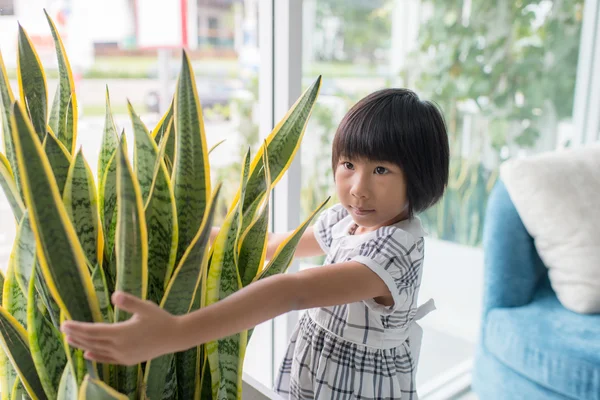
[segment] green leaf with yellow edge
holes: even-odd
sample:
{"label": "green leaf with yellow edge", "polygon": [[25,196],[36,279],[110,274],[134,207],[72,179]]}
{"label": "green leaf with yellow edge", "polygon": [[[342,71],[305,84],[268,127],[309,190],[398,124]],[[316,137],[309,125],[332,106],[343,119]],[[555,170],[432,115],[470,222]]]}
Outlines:
{"label": "green leaf with yellow edge", "polygon": [[23,327],[27,328],[27,301],[26,292],[23,292],[20,287],[16,275],[16,268],[14,255],[18,244],[15,242],[9,261],[7,272],[4,281],[2,305]]}
{"label": "green leaf with yellow edge", "polygon": [[170,124],[172,123],[174,110],[174,99],[172,99],[168,109],[162,117],[154,129],[151,135],[157,145],[159,145],[163,138],[167,134]]}
{"label": "green leaf with yellow edge", "polygon": [[[288,168],[300,146],[308,121],[314,107],[321,85],[321,76],[307,89],[276,126],[266,140],[268,151],[270,173],[272,178],[271,187],[275,186]],[[244,213],[251,204],[266,191],[271,191],[265,185],[262,175],[262,148],[252,161],[251,172],[243,207]],[[233,203],[239,201],[239,191]]]}
{"label": "green leaf with yellow edge", "polygon": [[67,364],[62,374],[58,389],[57,396],[57,400],[78,400],[78,394],[79,388],[70,364]]}
{"label": "green leaf with yellow edge", "polygon": [[27,111],[36,134],[40,142],[43,140],[47,130],[48,112],[48,105],[46,80],[44,71],[38,55],[29,37],[21,25],[19,23],[18,31],[17,75],[18,79],[21,101]]}
{"label": "green leaf with yellow edge", "polygon": [[[242,288],[241,280],[238,271],[238,245],[241,226],[241,214],[250,168],[250,149],[244,157],[241,184],[241,200],[238,205],[231,209],[216,238],[213,247],[213,253],[208,275],[207,288],[207,305],[213,304],[227,297]],[[239,397],[241,393],[241,375],[242,363],[247,341],[247,331],[206,344],[210,366],[213,388],[213,397],[230,399]]]}
{"label": "green leaf with yellow edge", "polygon": [[58,306],[52,297],[43,278],[40,277],[41,272],[36,275],[35,271],[41,271],[39,264],[36,257],[36,243],[29,219],[29,214],[26,210],[18,226],[13,249],[11,262],[14,268],[14,274],[23,295],[28,292],[29,284],[32,278],[35,280],[35,286],[40,296],[42,302],[49,313],[50,318],[55,327],[59,328],[59,310]]}
{"label": "green leaf with yellow edge", "polygon": [[[114,261],[114,249],[117,215],[117,194],[116,190],[117,176],[117,151],[115,151],[112,156],[101,182],[103,192],[98,204],[101,209],[101,220],[103,224],[104,240],[105,244],[104,248],[105,258],[110,264],[107,270],[110,274],[111,281],[114,282],[116,275],[116,265]],[[123,133],[123,144],[126,148],[125,137]]]}
{"label": "green leaf with yellow edge", "polygon": [[[57,57],[59,73],[59,82],[57,96],[51,115],[54,114],[57,116],[56,120],[50,122],[50,125],[57,137],[64,145],[72,156],[75,152],[75,148],[77,136],[77,123],[78,119],[76,95],[73,76],[69,61],[62,41],[54,23],[45,10],[44,11],[49,24],[55,45]],[[55,112],[54,107],[58,107]]]}
{"label": "green leaf with yellow edge", "polygon": [[193,71],[188,55],[183,50],[182,66],[176,89],[174,103],[175,143],[175,158],[173,162],[173,169],[172,178],[176,202],[179,239],[177,261],[179,261],[198,231],[202,221],[211,189],[210,172],[204,124]]}
{"label": "green leaf with yellow edge", "polygon": [[42,310],[38,309],[38,294],[35,287],[35,279],[32,279],[28,289],[28,296],[27,317],[28,321],[27,328],[29,339],[29,345],[33,361],[41,383],[48,398],[53,399],[57,397],[58,388],[62,374],[67,363],[66,355],[62,346],[62,338],[61,334],[43,314]]}
{"label": "green leaf with yellow edge", "polygon": [[[238,269],[243,288],[253,281],[259,270],[261,270],[265,263],[268,240],[268,230],[270,209],[269,207],[270,193],[266,191],[263,195],[255,200],[263,203],[261,212],[254,218],[254,212],[248,212],[248,215],[244,215],[244,222],[242,225],[242,233],[239,242],[239,258]],[[269,169],[267,147],[263,145],[263,175],[265,182],[265,187],[270,187],[270,174]],[[251,221],[245,228],[246,221]]]}
{"label": "green leaf with yellow edge", "polygon": [[45,307],[52,322],[55,327],[60,330],[60,308],[52,296],[48,286],[42,275],[42,270],[39,262],[36,258],[35,272],[34,276],[36,288],[40,296],[41,300]]}
{"label": "green leaf with yellow edge", "polygon": [[[146,299],[148,274],[147,266],[148,256],[147,229],[140,189],[128,159],[126,148],[120,146],[117,152],[117,213],[118,213],[115,245],[116,249],[117,273],[116,290],[124,291],[142,299]],[[121,322],[128,319],[131,315],[116,308],[115,313],[115,322]]]}
{"label": "green leaf with yellow edge", "polygon": [[88,260],[89,264],[94,265],[102,262],[104,239],[99,216],[95,182],[90,168],[85,159],[81,149],[80,149],[74,158],[69,169],[65,186],[63,193],[63,202],[68,215],[74,226],[81,245]]}
{"label": "green leaf with yellow edge", "polygon": [[0,343],[3,349],[17,373],[25,389],[31,398],[35,400],[47,398],[36,370],[29,346],[29,338],[26,330],[4,307],[0,307]]}
{"label": "green leaf with yellow edge", "polygon": [[[148,273],[148,243],[146,222],[140,187],[128,160],[127,149],[120,145],[117,151],[117,221],[115,239],[116,268],[117,272],[115,289],[128,293],[145,300],[147,295]],[[141,371],[140,366],[135,366],[119,366],[118,371],[118,390],[131,398],[136,398]],[[115,307],[114,316],[116,323],[128,320],[132,315]]]}
{"label": "green leaf with yellow edge", "polygon": [[[174,315],[183,315],[189,312],[201,282],[202,270],[207,267],[207,251],[215,210],[216,201],[220,190],[220,185],[215,191],[209,203],[204,219],[200,228],[176,269],[160,305],[163,309]],[[167,354],[150,361],[146,365],[144,384],[148,398],[175,398],[179,386],[184,384],[192,389],[181,398],[193,398],[194,382],[177,382],[175,374],[174,362],[175,354]],[[195,365],[184,365],[185,370],[195,371]]]}
{"label": "green leaf with yellow edge", "polygon": [[[176,373],[176,377],[178,398],[190,398],[197,399],[197,393],[199,383],[201,368],[201,364],[203,360],[203,346],[198,346],[175,354],[174,369]],[[194,312],[200,308],[202,287],[200,283],[189,312]],[[207,270],[208,261],[203,261],[203,271]]]}
{"label": "green leaf with yellow edge", "polygon": [[209,152],[209,155],[219,146],[227,140],[225,139],[222,140],[216,143],[210,148],[208,154]]}
{"label": "green leaf with yellow edge", "polygon": [[285,272],[291,263],[298,244],[304,232],[314,218],[323,208],[331,198],[327,198],[324,202],[320,204],[303,223],[285,240],[280,244],[272,258],[257,279],[261,279],[281,273]]}
{"label": "green leaf with yellow edge", "polygon": [[[10,257],[7,271],[4,282],[3,289],[2,305],[17,321],[21,326],[26,327],[27,323],[26,306],[27,300],[24,293],[20,288],[15,275],[15,263],[14,258],[16,242]],[[4,352],[1,352],[2,364],[2,375],[7,383],[1,387],[12,387],[17,377],[17,373]]]}
{"label": "green leaf with yellow edge", "polygon": [[29,284],[34,274],[36,265],[36,244],[34,235],[29,220],[29,214],[26,210],[18,226],[12,254],[12,265],[14,268],[14,275],[23,294],[28,292]]}
{"label": "green leaf with yellow edge", "polygon": [[15,382],[13,386],[11,394],[10,392],[11,398],[13,400],[31,400],[31,397],[30,397],[20,381],[15,381]]}
{"label": "green leaf with yellow edge", "polygon": [[[175,367],[177,375],[178,391],[179,398],[183,398],[190,397],[192,392],[194,400],[199,400],[206,397],[201,395],[202,383],[201,377],[204,376],[204,371],[210,378],[210,368],[208,368],[207,354],[205,350],[205,346],[203,345],[176,354]],[[213,246],[208,251],[208,257],[202,270],[201,282],[194,296],[193,302],[189,312],[191,313],[199,309],[204,306],[206,298],[206,287],[208,270],[212,257],[212,252]],[[212,390],[210,386],[210,382],[207,382],[210,395],[208,398],[212,397]],[[216,208],[218,203],[215,203],[215,212],[217,212]]]}
{"label": "green leaf with yellow edge", "polygon": [[77,237],[75,230],[68,217],[52,172],[50,164],[34,131],[21,106],[15,103],[11,117],[13,128],[12,133],[19,166],[22,175],[25,203],[30,214],[30,221],[37,245],[37,254],[45,280],[52,295],[67,318],[86,322],[101,321],[102,318],[83,250]]}
{"label": "green leaf with yellow edge", "polygon": [[5,278],[5,272],[0,269],[0,302],[2,301],[3,295],[4,286]]}
{"label": "green leaf with yellow edge", "polygon": [[[22,200],[22,193],[16,158],[12,141],[10,116],[10,112],[12,105],[14,102],[14,98],[1,52],[0,50],[0,117],[3,136],[4,153],[8,162],[2,162],[11,166],[8,170],[12,170],[12,174],[14,177],[14,182],[17,189],[15,193],[19,193],[19,196],[15,196]],[[18,216],[16,220],[21,220]]]}
{"label": "green leaf with yellow edge", "polygon": [[164,160],[171,177],[174,157],[175,146],[174,119],[174,98],[170,104],[169,108],[163,116],[151,134],[156,144],[160,146],[160,144],[166,136],[167,140],[165,143],[165,151],[163,154]]}
{"label": "green leaf with yellow edge", "polygon": [[98,162],[98,173],[99,189],[100,213],[103,224],[105,224],[104,219],[104,186],[103,179],[108,168],[112,158],[113,158],[119,143],[118,134],[112,113],[110,102],[110,97],[108,87],[106,87],[105,99],[106,105],[104,128]]}
{"label": "green leaf with yellow edge", "polygon": [[[81,384],[86,374],[86,365],[90,366],[89,370],[93,373],[95,377],[97,376],[96,369],[96,363],[84,359],[83,354],[83,350],[69,346],[66,335],[62,335],[62,341],[63,347],[66,355],[68,364],[72,370],[73,374],[78,386]],[[66,319],[64,312],[61,312],[60,317],[61,325]]]}
{"label": "green leaf with yellow edge", "polygon": [[0,152],[0,185],[4,192],[12,211],[16,221],[20,220],[25,209],[25,206],[22,201],[21,195],[19,193],[18,187],[14,178],[12,169],[7,158]]}
{"label": "green leaf with yellow edge", "polygon": [[153,179],[153,173],[156,162],[158,147],[152,138],[146,126],[140,118],[135,112],[130,102],[128,102],[128,111],[132,122],[134,134],[133,165],[134,174],[138,179],[141,191],[143,204],[146,204]]}
{"label": "green leaf with yellow edge", "polygon": [[128,400],[127,396],[115,390],[101,381],[92,378],[88,375],[86,375],[80,388],[78,400]]}
{"label": "green leaf with yellow edge", "polygon": [[43,142],[43,147],[49,162],[58,187],[59,192],[62,196],[72,160],[69,152],[50,130],[46,135]]}
{"label": "green leaf with yellow edge", "polygon": [[92,275],[92,279],[99,303],[104,322],[110,323],[114,322],[114,313],[111,302],[110,295],[107,284],[104,270],[100,265],[96,265],[93,270]]}
{"label": "green leaf with yellow edge", "polygon": [[162,301],[163,296],[174,269],[177,254],[178,236],[178,227],[176,205],[173,189],[167,168],[162,158],[169,135],[163,137],[158,154],[154,154],[155,163],[152,181],[145,210],[148,234],[148,299],[158,304]]}

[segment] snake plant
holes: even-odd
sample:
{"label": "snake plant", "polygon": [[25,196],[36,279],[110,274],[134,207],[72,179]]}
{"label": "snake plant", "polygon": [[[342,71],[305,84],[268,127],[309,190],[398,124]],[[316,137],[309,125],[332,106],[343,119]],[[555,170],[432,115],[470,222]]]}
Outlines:
{"label": "snake plant", "polygon": [[84,359],[80,350],[69,347],[58,327],[66,319],[112,323],[126,320],[131,316],[110,304],[112,291],[121,290],[152,301],[174,314],[185,314],[217,302],[252,282],[287,270],[301,235],[326,202],[320,205],[279,248],[268,264],[265,259],[270,212],[270,193],[289,166],[298,149],[320,88],[320,77],[303,94],[274,129],[254,158],[248,152],[243,161],[239,188],[214,244],[208,244],[219,187],[211,188],[210,169],[202,111],[189,58],[183,50],[182,64],[173,102],[156,127],[150,131],[129,104],[134,136],[132,161],[124,133],[118,131],[114,122],[107,88],[105,125],[95,179],[81,149],[77,149],[77,98],[67,54],[54,24],[46,14],[56,47],[60,79],[53,103],[49,103],[44,70],[26,31],[19,25],[18,44],[18,67],[19,99],[12,92],[0,52],[0,111],[4,144],[0,159],[0,183],[11,206],[18,229],[6,274],[1,276],[2,299],[0,311],[0,381],[2,400],[13,399],[235,399],[241,397],[241,371],[249,333],[245,332],[179,353],[165,355],[136,366],[101,365]]}

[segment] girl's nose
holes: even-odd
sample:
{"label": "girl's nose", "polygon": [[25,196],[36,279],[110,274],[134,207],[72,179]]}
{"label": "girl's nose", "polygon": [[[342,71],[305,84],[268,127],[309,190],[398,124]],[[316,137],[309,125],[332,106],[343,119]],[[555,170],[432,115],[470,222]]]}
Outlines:
{"label": "girl's nose", "polygon": [[369,194],[368,186],[368,182],[366,182],[366,179],[359,176],[357,176],[354,181],[350,191],[351,195],[356,198],[360,199],[364,199],[368,198],[368,192]]}

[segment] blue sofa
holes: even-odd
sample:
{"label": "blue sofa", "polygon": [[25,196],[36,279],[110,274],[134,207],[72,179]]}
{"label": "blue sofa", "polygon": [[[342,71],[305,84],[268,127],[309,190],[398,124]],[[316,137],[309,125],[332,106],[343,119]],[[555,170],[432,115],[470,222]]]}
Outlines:
{"label": "blue sofa", "polygon": [[483,247],[485,256],[484,291],[482,325],[473,373],[473,389],[481,400],[542,400],[565,399],[600,400],[600,315],[581,315],[565,309],[558,300],[549,283],[547,271],[534,246],[533,240],[526,230],[516,210],[502,181],[498,181],[491,194],[486,212]]}

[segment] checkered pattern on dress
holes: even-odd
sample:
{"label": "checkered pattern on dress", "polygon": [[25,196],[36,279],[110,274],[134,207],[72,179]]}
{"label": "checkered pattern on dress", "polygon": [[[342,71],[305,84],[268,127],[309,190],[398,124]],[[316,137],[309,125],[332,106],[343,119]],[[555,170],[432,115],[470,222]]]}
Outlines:
{"label": "checkered pattern on dress", "polygon": [[370,299],[355,303],[308,310],[294,333],[276,383],[276,391],[293,399],[417,399],[414,378],[416,367],[407,338],[407,333],[417,311],[417,298],[421,280],[424,248],[423,232],[419,220],[415,219],[380,228],[375,231],[359,235],[351,235],[353,222],[347,211],[340,205],[335,205],[321,214],[314,227],[315,237],[327,254],[324,265],[354,260],[365,265],[378,275],[387,285],[394,300],[394,305],[386,307]]}
{"label": "checkered pattern on dress", "polygon": [[285,398],[302,400],[317,399],[332,399],[381,400],[388,399],[417,400],[417,395],[412,377],[415,370],[408,343],[389,349],[378,349],[361,346],[344,340],[317,325],[308,315],[304,314],[299,323],[299,327],[293,335],[285,358],[280,367],[275,386],[276,391]]}

